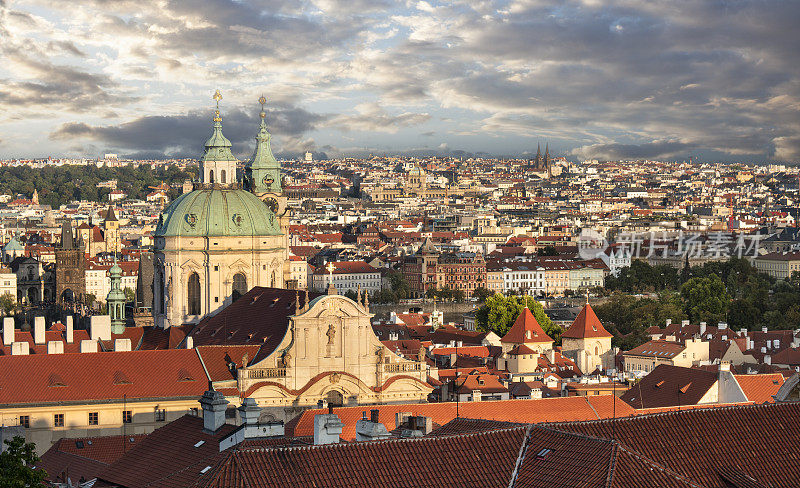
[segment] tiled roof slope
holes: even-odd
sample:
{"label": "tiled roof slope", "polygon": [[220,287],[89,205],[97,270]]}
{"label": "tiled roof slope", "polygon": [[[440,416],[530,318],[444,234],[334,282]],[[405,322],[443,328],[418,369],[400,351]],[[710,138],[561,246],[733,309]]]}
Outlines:
{"label": "tiled roof slope", "polygon": [[621,488],[636,487],[682,488],[692,486],[679,476],[643,459],[621,448],[614,441],[559,431],[546,427],[533,427],[527,437],[522,459],[517,476],[513,484],[514,488],[532,488],[617,487]]}
{"label": "tiled roof slope", "polygon": [[48,474],[48,479],[53,480],[65,473],[73,482],[78,480],[82,477],[87,480],[94,478],[110,464],[118,460],[121,456],[144,438],[144,434],[78,438],[62,438],[55,442],[47,452],[42,455],[37,467],[45,470]]}
{"label": "tiled roof slope", "polygon": [[525,343],[540,343],[545,342],[550,343],[554,341],[547,335],[528,307],[524,307],[522,311],[518,316],[514,323],[507,333],[502,337],[501,341],[507,343],[514,343],[518,344]]}
{"label": "tiled roof slope", "polygon": [[0,404],[24,404],[48,402],[86,402],[129,398],[199,398],[207,388],[208,378],[195,350],[180,349],[176,350],[165,350],[32,355],[0,357]]}
{"label": "tiled roof slope", "polygon": [[718,379],[718,374],[694,368],[687,368],[661,364],[623,394],[620,398],[634,408],[652,408],[682,405],[694,405],[698,403]]}
{"label": "tiled roof slope", "polygon": [[782,374],[775,373],[773,374],[734,375],[736,379],[746,396],[748,400],[758,403],[774,403],[773,397],[784,383],[784,378]]}
{"label": "tiled roof slope", "polygon": [[277,449],[230,450],[223,459],[194,485],[206,488],[225,488],[277,486],[288,487],[328,487],[337,486],[360,487],[473,487],[478,488],[507,486],[526,431],[524,427],[453,437],[440,437]]}
{"label": "tiled roof slope", "polygon": [[593,310],[591,306],[587,303],[576,318],[569,328],[562,334],[562,338],[588,338],[611,337],[613,336],[605,329]]}
{"label": "tiled roof slope", "polygon": [[99,478],[104,481],[121,487],[136,488],[148,486],[157,487],[186,487],[201,476],[200,471],[208,465],[219,453],[219,441],[238,428],[227,423],[213,434],[203,432],[203,418],[186,415],[152,432],[116,462],[101,473]]}
{"label": "tiled roof slope", "polygon": [[607,439],[615,439],[621,446],[686,477],[699,485],[710,488],[725,488],[729,486],[720,478],[720,472],[740,472],[765,486],[778,487],[800,487],[800,441],[800,403],[778,403],[680,411],[621,419],[558,424],[552,428]]}
{"label": "tiled roof slope", "polygon": [[[298,295],[295,290],[259,287],[255,287],[217,314],[204,318],[190,331],[195,346],[208,345],[260,345],[260,350],[253,359],[257,361],[269,355],[280,343],[288,330],[288,317],[295,314]],[[305,293],[299,293],[301,307],[305,304]],[[316,298],[320,293],[309,293],[309,300]]]}
{"label": "tiled roof slope", "polygon": [[[355,439],[355,424],[362,416],[363,412],[375,409],[379,409],[379,420],[390,431],[395,428],[395,414],[401,412],[409,412],[413,415],[430,417],[435,424],[443,425],[459,416],[476,419],[523,423],[555,422],[598,419],[633,415],[635,411],[628,405],[612,395],[601,395],[588,397],[578,396],[528,400],[511,400],[459,403],[454,402],[383,405],[337,408],[335,412],[345,424],[340,438],[347,440]],[[316,414],[327,413],[326,409],[312,409],[305,411],[286,425],[287,435],[306,436],[313,434],[313,419]]]}

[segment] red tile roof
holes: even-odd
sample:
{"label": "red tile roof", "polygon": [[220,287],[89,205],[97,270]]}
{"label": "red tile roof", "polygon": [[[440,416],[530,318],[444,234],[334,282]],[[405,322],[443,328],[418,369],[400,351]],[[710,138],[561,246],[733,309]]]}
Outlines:
{"label": "red tile roof", "polygon": [[43,454],[40,461],[36,466],[48,472],[48,479],[54,481],[57,477],[63,481],[62,472],[74,482],[82,478],[89,480],[94,478],[110,464],[118,460],[121,456],[144,438],[144,434],[123,435],[114,436],[75,438],[62,438],[55,442],[48,451]]}
{"label": "red tile roof", "polygon": [[590,304],[587,303],[583,308],[571,326],[562,334],[562,338],[577,338],[575,339],[586,338],[611,337],[613,336],[605,329],[593,310]]}
{"label": "red tile roof", "polygon": [[[554,425],[556,429],[604,439],[614,439],[620,446],[685,477],[700,486],[725,488],[731,485],[723,481],[734,473],[744,474],[759,484],[736,486],[773,486],[789,487],[800,486],[800,469],[796,469],[800,454],[800,402],[684,410],[660,414],[632,417],[613,421],[580,422]],[[630,486],[660,486],[639,484]]]}
{"label": "red tile roof", "polygon": [[735,375],[736,379],[748,400],[758,403],[774,403],[773,397],[784,383],[784,378],[782,374],[774,374]]}
{"label": "red tile roof", "polygon": [[[455,418],[457,413],[462,417],[523,423],[554,422],[610,418],[616,413],[617,417],[633,415],[635,411],[631,407],[612,395],[602,395],[587,397],[566,397],[526,400],[510,400],[479,402],[461,402],[458,406],[455,402],[394,405],[384,405],[336,408],[335,412],[345,424],[341,437],[347,440],[355,439],[355,424],[362,416],[363,412],[374,408],[379,410],[379,421],[390,430],[395,429],[395,414],[399,412],[410,412],[414,415],[430,416],[433,422],[442,425]],[[313,434],[313,421],[314,415],[328,412],[323,409],[307,410],[286,425],[287,435],[306,436]]]}
{"label": "red tile roof", "polygon": [[697,404],[718,380],[718,374],[694,368],[687,368],[662,364],[654,369],[622,395],[621,399],[633,407],[638,409]]}
{"label": "red tile roof", "polygon": [[634,355],[670,359],[681,353],[685,348],[685,346],[679,343],[660,340],[653,340],[644,344],[625,352],[624,355]]}
{"label": "red tile roof", "polygon": [[259,345],[213,345],[211,346],[199,346],[196,348],[208,373],[211,381],[223,381],[237,379],[232,371],[242,367],[245,354],[248,359],[248,364],[259,350]]}
{"label": "red tile roof", "polygon": [[[146,486],[173,487],[184,487],[200,477],[202,469],[213,462],[214,457],[219,454],[219,441],[238,428],[226,423],[216,432],[212,434],[203,431],[203,418],[186,415],[152,432],[117,461],[100,474],[99,479],[119,486],[132,488]],[[203,444],[197,445],[201,440]]]}
{"label": "red tile roof", "polygon": [[[24,404],[48,402],[84,402],[141,398],[197,398],[207,389],[208,379],[195,350],[173,350],[55,354],[46,354],[0,357],[0,404]],[[124,377],[126,381],[118,381]]]}
{"label": "red tile roof", "polygon": [[507,343],[514,343],[518,344],[525,343],[552,343],[553,341],[544,331],[528,307],[524,307],[512,326],[500,341]]}

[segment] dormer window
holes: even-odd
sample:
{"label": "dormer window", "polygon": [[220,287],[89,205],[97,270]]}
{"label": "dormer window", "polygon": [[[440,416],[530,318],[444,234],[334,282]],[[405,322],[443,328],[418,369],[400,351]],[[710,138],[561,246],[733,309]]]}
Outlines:
{"label": "dormer window", "polygon": [[531,339],[531,331],[529,330],[527,331],[526,332],[526,339]]}

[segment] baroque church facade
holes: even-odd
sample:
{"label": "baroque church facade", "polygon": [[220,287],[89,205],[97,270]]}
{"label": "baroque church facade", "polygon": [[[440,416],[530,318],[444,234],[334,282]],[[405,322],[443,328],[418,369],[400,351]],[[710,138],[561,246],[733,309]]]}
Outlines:
{"label": "baroque church facade", "polygon": [[243,179],[237,175],[237,160],[231,152],[231,143],[223,134],[219,103],[221,96],[218,91],[214,97],[218,104],[213,119],[212,136],[205,142],[205,150],[200,160],[200,181],[194,184],[193,190],[180,196],[161,213],[154,235],[154,323],[163,328],[199,322],[205,316],[216,313],[255,286],[282,288],[286,286],[289,269],[286,201],[281,192],[280,165],[271,152],[270,135],[267,131],[262,96],[261,124],[256,139],[256,148],[250,161],[246,163]]}

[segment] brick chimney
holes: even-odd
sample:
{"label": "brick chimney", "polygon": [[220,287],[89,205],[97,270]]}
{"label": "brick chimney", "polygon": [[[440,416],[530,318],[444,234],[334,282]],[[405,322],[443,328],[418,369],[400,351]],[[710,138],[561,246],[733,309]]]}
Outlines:
{"label": "brick chimney", "polygon": [[74,342],[74,328],[73,317],[70,313],[65,319],[66,323],[66,342],[70,344]]}

